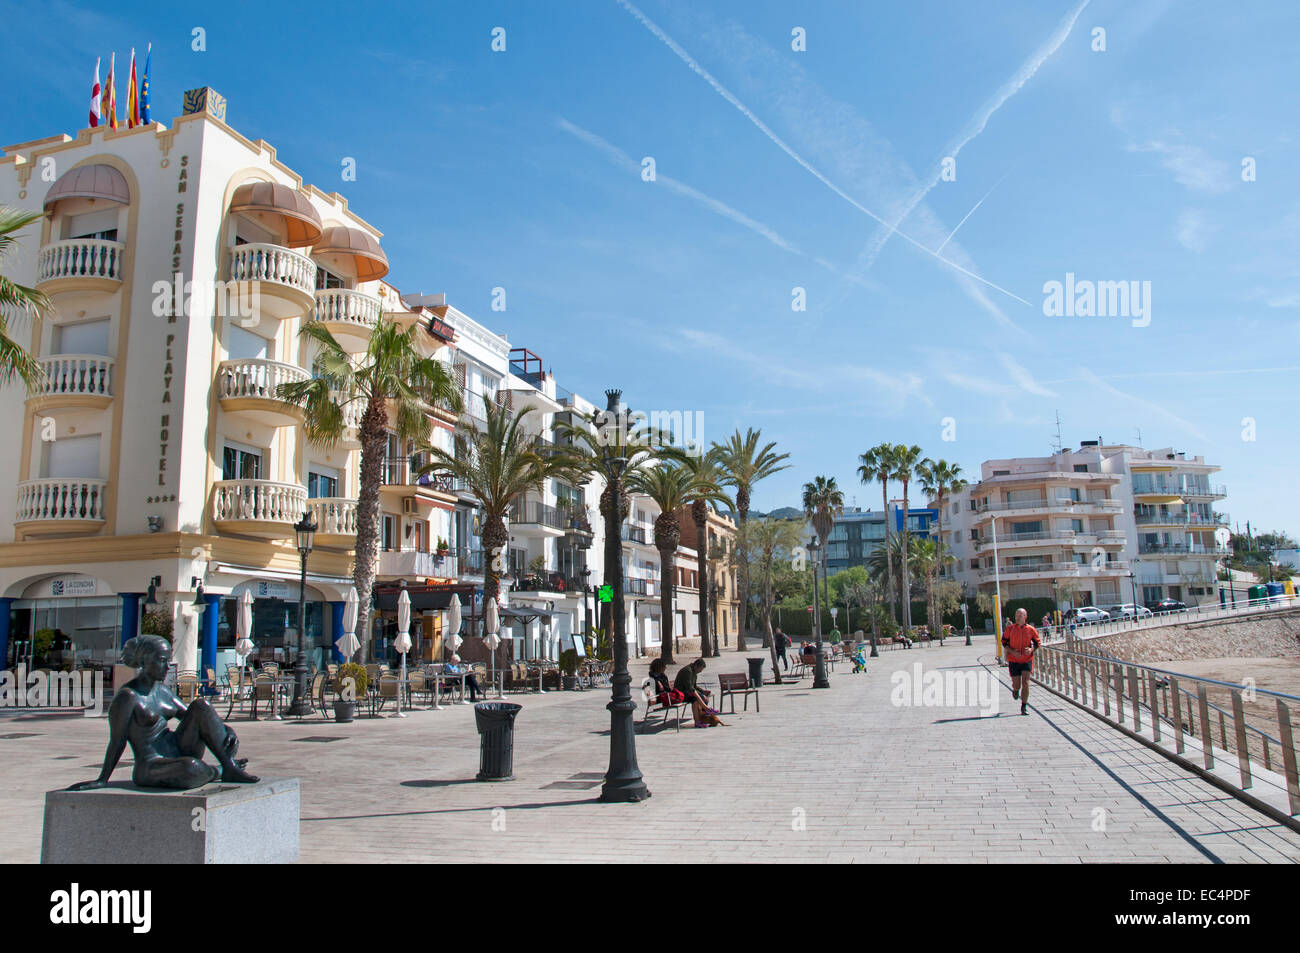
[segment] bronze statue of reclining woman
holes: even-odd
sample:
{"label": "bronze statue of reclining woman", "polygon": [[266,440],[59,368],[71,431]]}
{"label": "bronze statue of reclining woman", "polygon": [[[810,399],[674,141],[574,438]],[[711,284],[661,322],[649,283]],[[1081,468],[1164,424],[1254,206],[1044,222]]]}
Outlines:
{"label": "bronze statue of reclining woman", "polygon": [[[255,783],[259,779],[242,770],[248,759],[235,759],[239,739],[204,698],[197,699],[187,706],[163,684],[172,655],[170,643],[155,635],[142,635],[132,638],[123,646],[122,663],[139,669],[137,675],[116,691],[109,709],[110,739],[98,780],[73,785],[69,790],[87,790],[105,787],[129,742],[134,759],[132,779],[137,786],[185,790],[199,787],[217,780],[236,783]],[[212,752],[221,766],[209,765],[202,760],[205,749]],[[174,732],[167,727],[170,719],[180,719]]]}

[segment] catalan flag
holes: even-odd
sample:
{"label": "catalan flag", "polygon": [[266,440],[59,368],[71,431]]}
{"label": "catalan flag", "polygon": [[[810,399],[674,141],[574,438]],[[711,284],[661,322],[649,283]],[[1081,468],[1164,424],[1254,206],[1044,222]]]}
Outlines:
{"label": "catalan flag", "polygon": [[134,49],[132,47],[131,54],[126,109],[126,120],[129,128],[133,128],[140,123],[137,85],[137,78]]}
{"label": "catalan flag", "polygon": [[89,123],[90,127],[97,127],[100,119],[101,89],[99,75],[100,64],[101,60],[97,57],[92,90],[92,94],[89,111]]}
{"label": "catalan flag", "polygon": [[142,80],[139,92],[139,108],[140,120],[142,124],[150,124],[150,90],[151,44],[149,44]]}
{"label": "catalan flag", "polygon": [[101,110],[110,129],[117,130],[115,91],[115,52],[110,57],[110,66],[101,102]]}

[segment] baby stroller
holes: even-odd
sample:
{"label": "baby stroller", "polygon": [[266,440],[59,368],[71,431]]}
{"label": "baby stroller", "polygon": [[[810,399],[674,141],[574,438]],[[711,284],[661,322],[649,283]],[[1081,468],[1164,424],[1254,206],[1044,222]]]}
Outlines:
{"label": "baby stroller", "polygon": [[865,648],[861,645],[857,647],[856,653],[853,657],[853,666],[852,673],[858,673],[866,670],[866,661]]}

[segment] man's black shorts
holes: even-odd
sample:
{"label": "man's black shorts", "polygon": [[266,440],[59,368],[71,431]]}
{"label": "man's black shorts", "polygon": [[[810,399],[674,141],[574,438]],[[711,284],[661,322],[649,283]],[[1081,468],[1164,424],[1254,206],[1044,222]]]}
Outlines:
{"label": "man's black shorts", "polygon": [[1008,661],[1008,667],[1009,675],[1013,677],[1029,673],[1032,667],[1032,662],[1020,662]]}

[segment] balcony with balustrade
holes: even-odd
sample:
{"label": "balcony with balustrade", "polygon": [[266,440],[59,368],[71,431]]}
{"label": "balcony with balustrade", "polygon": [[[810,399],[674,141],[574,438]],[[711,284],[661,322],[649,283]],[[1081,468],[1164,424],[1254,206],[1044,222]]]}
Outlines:
{"label": "balcony with balustrade", "polygon": [[315,303],[316,265],[309,257],[289,248],[265,243],[246,243],[230,248],[229,282],[239,282],[238,293],[241,301],[247,297],[252,303],[252,309],[257,317],[281,320],[300,317],[311,311]]}
{"label": "balcony with balustrade", "polygon": [[311,514],[317,526],[316,539],[317,544],[326,547],[355,548],[357,528],[357,500],[337,497],[314,497],[307,500],[306,508]]}
{"label": "balcony with balustrade", "polygon": [[343,288],[330,288],[315,291],[312,320],[320,324],[337,336],[353,339],[354,344],[367,339],[377,324],[381,311],[381,302],[377,297],[357,291]]}
{"label": "balcony with balustrade", "polygon": [[39,358],[38,362],[43,376],[27,394],[28,405],[34,410],[47,410],[63,407],[76,408],[103,409],[111,403],[113,396],[112,372],[114,361],[106,357],[93,355],[62,354]]}
{"label": "balcony with balustrade", "polygon": [[1120,500],[1108,498],[1091,500],[1063,498],[1042,498],[1037,500],[993,501],[978,507],[974,512],[973,521],[976,525],[990,522],[994,518],[1005,520],[1009,518],[1026,519],[1036,516],[1111,516],[1122,512],[1124,504]]}
{"label": "balcony with balustrade", "polygon": [[[1102,561],[1094,570],[1091,561],[1080,562],[1074,561],[1047,561],[1001,565],[997,573],[1002,579],[1031,580],[1050,580],[1054,578],[1069,578],[1074,579],[1121,575],[1129,571],[1129,562],[1122,560]],[[980,569],[980,579],[989,580],[995,578],[995,569],[990,567]]]}
{"label": "balcony with balustrade", "polygon": [[380,578],[405,579],[436,578],[441,579],[455,579],[458,575],[458,559],[450,553],[441,557],[435,553],[412,550],[380,551],[377,573]]}
{"label": "balcony with balustrade", "polygon": [[289,538],[295,536],[293,527],[307,508],[308,499],[306,487],[299,484],[289,484],[263,480],[230,480],[217,482],[214,486],[212,505],[213,522],[219,531],[270,539]]}
{"label": "balcony with balustrade", "polygon": [[542,537],[558,538],[564,535],[569,526],[569,513],[558,508],[535,500],[524,500],[515,502],[510,511],[510,522],[512,531],[517,531],[526,536],[531,535]]}
{"label": "balcony with balustrade", "polygon": [[73,535],[96,531],[104,525],[107,516],[106,497],[107,481],[87,478],[43,478],[18,483],[17,505],[14,521],[17,530],[22,537]]}
{"label": "balcony with balustrade", "polygon": [[125,246],[122,242],[85,238],[51,241],[41,247],[38,257],[36,286],[41,291],[51,295],[67,292],[84,291],[112,292],[120,289],[124,275]]}
{"label": "balcony with balustrade", "polygon": [[408,457],[386,457],[381,463],[381,476],[380,495],[382,500],[394,507],[400,506],[403,512],[427,518],[434,508],[451,509],[457,501],[454,479],[446,473],[417,474],[418,466],[414,466]]}
{"label": "balcony with balustrade", "polygon": [[295,365],[262,359],[241,359],[222,362],[217,369],[216,382],[220,407],[227,412],[239,412],[267,426],[280,427],[300,424],[305,417],[302,408],[282,400],[278,395],[278,388],[283,384],[303,382],[310,377],[307,371]]}

